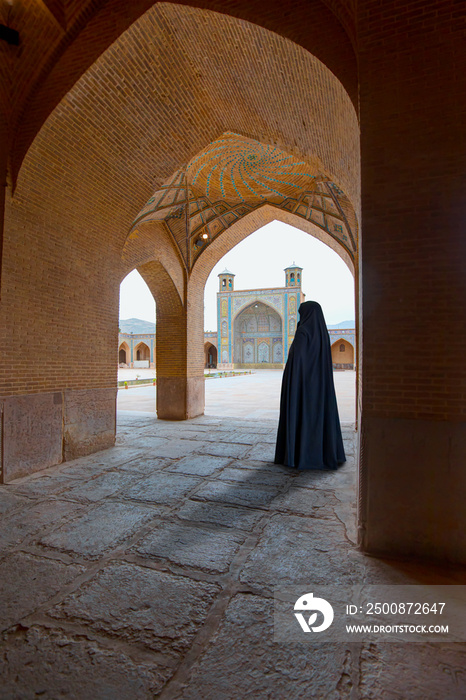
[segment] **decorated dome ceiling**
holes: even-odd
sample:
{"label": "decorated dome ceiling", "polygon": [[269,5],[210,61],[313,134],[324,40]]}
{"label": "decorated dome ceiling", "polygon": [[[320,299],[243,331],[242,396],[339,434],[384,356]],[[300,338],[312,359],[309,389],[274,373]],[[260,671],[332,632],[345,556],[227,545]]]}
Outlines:
{"label": "decorated dome ceiling", "polygon": [[188,164],[186,171],[189,184],[205,192],[206,196],[214,200],[225,199],[229,201],[247,202],[252,200],[265,201],[281,200],[285,196],[294,196],[299,189],[308,188],[311,180],[316,178],[318,174],[317,164],[313,166],[292,156],[275,147],[228,132],[211,144]]}
{"label": "decorated dome ceiling", "polygon": [[236,221],[267,202],[306,219],[327,232],[345,246],[353,258],[357,245],[354,230],[354,213],[350,202],[341,190],[318,170],[318,162],[304,161],[280,149],[228,131],[194,157],[185,168],[179,170],[160,187],[148,201],[134,221],[132,229],[133,236],[140,224],[157,221],[166,223],[181,252],[188,233],[191,249],[189,259],[194,260],[209,242]]}

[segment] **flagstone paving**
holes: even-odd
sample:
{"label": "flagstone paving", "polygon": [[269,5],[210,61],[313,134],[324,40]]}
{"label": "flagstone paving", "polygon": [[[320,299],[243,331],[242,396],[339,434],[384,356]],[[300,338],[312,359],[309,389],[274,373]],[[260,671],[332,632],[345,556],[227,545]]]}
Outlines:
{"label": "flagstone paving", "polygon": [[355,544],[356,481],[354,431],[349,423],[343,428],[348,460],[340,470],[328,472],[298,472],[272,463],[277,421],[205,416],[181,423],[158,422],[153,415],[129,411],[121,416],[117,447],[52,468],[0,488],[0,512],[2,516],[0,568],[0,699],[69,698],[76,700],[133,700],[150,698],[194,700],[273,700],[385,698],[396,700],[414,698],[446,700],[466,697],[466,647],[461,644],[310,644],[277,642],[273,636],[275,586],[300,585],[303,593],[328,583],[466,583],[462,570],[382,560],[361,555]]}

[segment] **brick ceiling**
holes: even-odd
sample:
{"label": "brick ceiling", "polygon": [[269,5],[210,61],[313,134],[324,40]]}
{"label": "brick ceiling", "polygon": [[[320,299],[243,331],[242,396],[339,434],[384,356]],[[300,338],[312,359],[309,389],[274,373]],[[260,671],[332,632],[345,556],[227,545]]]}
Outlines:
{"label": "brick ceiling", "polygon": [[[157,4],[149,0],[39,0],[1,0],[0,5],[0,22],[19,32],[20,44],[17,48],[0,41],[0,136],[9,140],[11,175],[15,180],[25,154],[41,126],[53,109],[98,57],[150,8]],[[357,73],[355,53],[356,37],[355,0],[290,0],[285,9],[279,0],[193,0],[188,5],[213,10],[260,25],[300,45],[322,60],[339,78],[356,106],[357,104]]]}
{"label": "brick ceiling", "polygon": [[30,147],[19,176],[15,197],[18,203],[32,194],[59,226],[64,210],[84,208],[76,236],[91,235],[94,230],[110,241],[115,251],[122,250],[131,228],[145,220],[167,224],[173,242],[188,268],[203,251],[198,238],[204,234],[211,240],[242,217],[267,203],[308,220],[343,245],[353,259],[357,246],[356,213],[359,201],[359,130],[356,112],[344,87],[322,62],[294,43],[256,25],[215,12],[172,4],[156,4],[126,30],[86,71],[53,111]]}

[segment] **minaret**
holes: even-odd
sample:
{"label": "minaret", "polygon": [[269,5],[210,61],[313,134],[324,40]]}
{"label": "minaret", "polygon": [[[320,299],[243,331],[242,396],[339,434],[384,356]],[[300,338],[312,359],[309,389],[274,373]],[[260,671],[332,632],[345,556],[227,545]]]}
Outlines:
{"label": "minaret", "polygon": [[292,265],[288,267],[284,270],[286,275],[286,287],[301,287],[301,278],[302,268],[296,265],[294,261],[293,261]]}
{"label": "minaret", "polygon": [[219,292],[230,292],[234,290],[234,274],[225,269],[223,272],[218,275],[219,279]]}

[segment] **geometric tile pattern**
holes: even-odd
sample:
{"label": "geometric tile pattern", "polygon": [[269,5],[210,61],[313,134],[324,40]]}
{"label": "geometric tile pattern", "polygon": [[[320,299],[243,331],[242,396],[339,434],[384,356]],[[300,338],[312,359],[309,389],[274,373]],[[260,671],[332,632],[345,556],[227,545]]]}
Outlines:
{"label": "geometric tile pattern", "polygon": [[190,258],[193,263],[206,244],[248,213],[267,203],[304,218],[325,231],[344,246],[354,260],[357,248],[356,235],[350,222],[355,219],[351,204],[340,188],[319,172],[317,163],[302,160],[280,149],[231,132],[226,132],[194,157],[185,167],[175,172],[151,197],[133,222],[132,232],[141,224],[152,221],[164,221],[183,255],[183,242],[188,238],[191,246]]}

